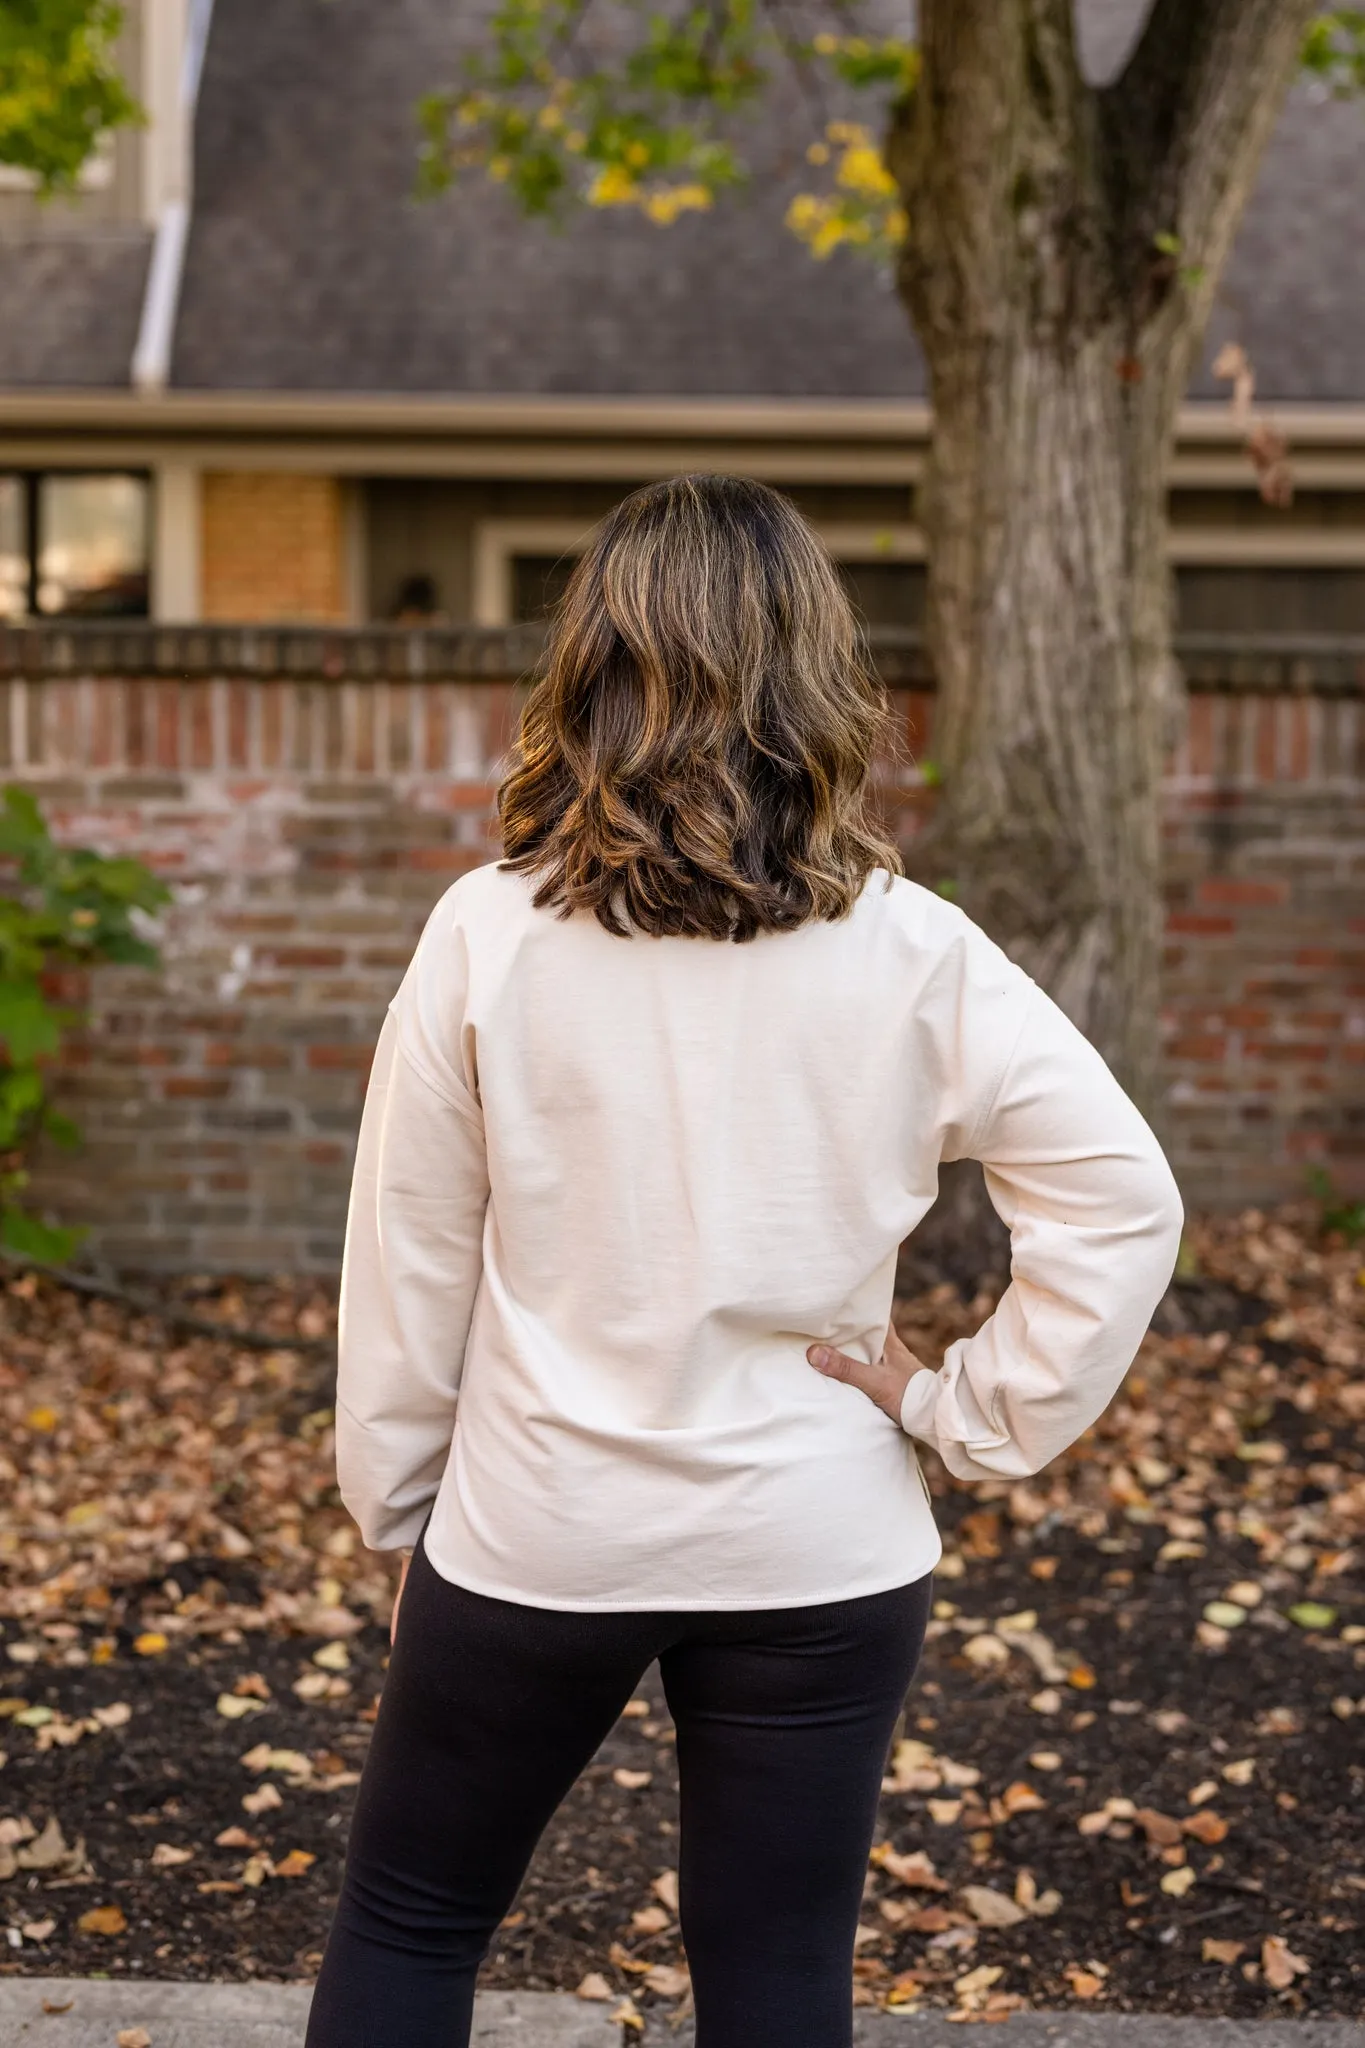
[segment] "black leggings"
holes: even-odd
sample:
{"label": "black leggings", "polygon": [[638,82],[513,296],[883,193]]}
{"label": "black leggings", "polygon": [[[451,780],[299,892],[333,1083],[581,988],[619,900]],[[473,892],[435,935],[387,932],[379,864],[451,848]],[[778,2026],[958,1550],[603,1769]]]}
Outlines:
{"label": "black leggings", "polygon": [[837,2048],[850,2042],[853,1943],[889,1742],[919,1655],[932,1592],[929,1578],[889,1591],[816,1606],[752,1611],[570,1612],[539,1609],[473,1593],[443,1580],[418,1546],[402,1603],[400,1625],[352,1826],[344,1884],[312,2008],[306,2048],[466,2048],[477,1971],[550,1816],[610,1730],[646,1668],[657,1657],[676,1730],[681,1791],[680,1918],[695,1998],[698,2048]]}

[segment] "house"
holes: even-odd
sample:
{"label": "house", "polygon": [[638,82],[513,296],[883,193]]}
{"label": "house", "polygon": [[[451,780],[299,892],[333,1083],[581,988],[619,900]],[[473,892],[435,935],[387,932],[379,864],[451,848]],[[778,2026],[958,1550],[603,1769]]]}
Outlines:
{"label": "house", "polygon": [[[639,219],[581,217],[561,232],[524,221],[483,185],[431,202],[414,197],[419,95],[452,74],[470,10],[432,0],[130,0],[124,39],[128,69],[150,117],[98,154],[73,200],[42,205],[11,172],[0,192],[0,617],[361,624],[403,618],[500,625],[536,615],[585,531],[626,487],[682,466],[744,469],[788,488],[826,534],[872,625],[914,628],[923,584],[914,494],[928,429],[922,366],[901,309],[884,277],[845,253],[820,266],[783,232],[776,188],[663,231]],[[1365,634],[1365,108],[1298,87],[1269,150],[1229,271],[1171,464],[1170,536],[1186,633]],[[1291,443],[1297,492],[1286,511],[1262,505],[1226,397],[1206,367],[1218,341],[1232,336],[1250,351],[1264,403]],[[1097,67],[1114,60],[1133,0],[1087,0],[1082,17]]]}

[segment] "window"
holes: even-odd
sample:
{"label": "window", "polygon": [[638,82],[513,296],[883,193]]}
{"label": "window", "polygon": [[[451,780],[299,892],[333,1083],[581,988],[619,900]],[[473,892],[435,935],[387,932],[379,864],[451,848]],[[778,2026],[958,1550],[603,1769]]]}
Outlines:
{"label": "window", "polygon": [[149,488],[147,479],[137,474],[26,472],[0,475],[0,618],[146,617],[149,597]]}

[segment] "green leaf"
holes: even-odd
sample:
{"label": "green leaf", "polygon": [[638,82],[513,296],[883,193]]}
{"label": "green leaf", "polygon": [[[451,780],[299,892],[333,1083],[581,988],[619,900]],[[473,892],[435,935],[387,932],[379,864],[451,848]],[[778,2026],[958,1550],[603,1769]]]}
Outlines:
{"label": "green leaf", "polygon": [[54,1053],[59,1043],[59,1033],[51,1006],[36,983],[28,981],[0,980],[0,1035],[11,1061],[18,1066],[26,1065],[41,1055]]}
{"label": "green leaf", "polygon": [[1325,11],[1311,24],[1300,55],[1304,69],[1325,81],[1337,96],[1346,97],[1365,92],[1365,11],[1354,7]]}
{"label": "green leaf", "polygon": [[1328,1605],[1312,1601],[1304,1601],[1291,1606],[1286,1610],[1290,1619],[1303,1629],[1317,1631],[1329,1629],[1337,1620],[1337,1610]]}
{"label": "green leaf", "polygon": [[31,172],[43,193],[72,188],[103,134],[121,125],[142,120],[141,111],[126,89],[117,66],[115,44],[123,23],[123,9],[112,0],[5,0],[0,9],[0,162]]}
{"label": "green leaf", "polygon": [[88,1233],[83,1228],[50,1225],[16,1205],[6,1203],[0,1210],[0,1247],[16,1255],[55,1265],[68,1263]]}

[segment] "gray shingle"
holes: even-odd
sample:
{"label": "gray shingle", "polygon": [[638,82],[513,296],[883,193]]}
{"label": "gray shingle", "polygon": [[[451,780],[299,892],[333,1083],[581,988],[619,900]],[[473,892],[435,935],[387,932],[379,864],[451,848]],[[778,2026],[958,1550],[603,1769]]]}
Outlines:
{"label": "gray shingle", "polygon": [[0,323],[0,388],[108,387],[128,384],[151,238],[144,231],[100,229],[87,234],[7,235],[0,240],[0,300],[6,312]]}

